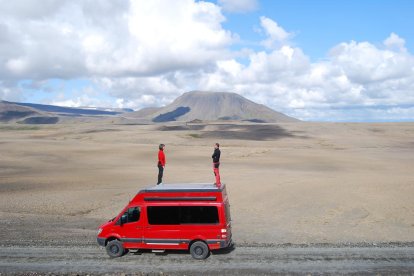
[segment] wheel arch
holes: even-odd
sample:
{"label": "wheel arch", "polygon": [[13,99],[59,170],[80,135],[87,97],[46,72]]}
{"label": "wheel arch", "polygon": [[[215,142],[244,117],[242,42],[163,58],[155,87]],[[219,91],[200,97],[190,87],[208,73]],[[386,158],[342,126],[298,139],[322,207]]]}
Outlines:
{"label": "wheel arch", "polygon": [[195,238],[197,239],[192,239],[188,245],[188,249],[189,251],[192,245],[193,244],[198,241],[200,241],[206,244],[209,249],[210,250],[211,250],[209,245],[205,239],[199,238]]}
{"label": "wheel arch", "polygon": [[105,247],[110,241],[117,240],[121,241],[120,237],[114,236],[116,235],[113,235],[109,236],[109,237],[105,239]]}

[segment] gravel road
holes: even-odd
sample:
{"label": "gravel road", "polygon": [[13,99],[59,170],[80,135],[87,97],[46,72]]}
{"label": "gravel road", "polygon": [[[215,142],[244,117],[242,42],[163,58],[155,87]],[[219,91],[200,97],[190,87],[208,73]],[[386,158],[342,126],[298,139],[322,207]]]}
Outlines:
{"label": "gravel road", "polygon": [[293,274],[311,273],[312,274],[330,273],[399,274],[414,275],[414,246],[398,246],[359,247],[351,246],[311,246],[307,247],[293,246],[237,246],[231,251],[215,253],[203,261],[193,260],[190,255],[184,252],[170,252],[166,254],[157,254],[149,252],[131,252],[119,259],[110,259],[103,248],[95,246],[75,246],[69,247],[47,246],[4,246],[0,248],[0,275],[19,274],[99,274],[178,275],[253,275],[286,273]]}

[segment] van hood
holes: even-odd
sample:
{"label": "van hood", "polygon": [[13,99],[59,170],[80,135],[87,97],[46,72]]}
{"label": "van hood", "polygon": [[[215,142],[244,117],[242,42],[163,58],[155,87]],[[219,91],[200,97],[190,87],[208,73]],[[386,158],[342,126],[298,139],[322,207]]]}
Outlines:
{"label": "van hood", "polygon": [[116,217],[106,222],[99,226],[101,227],[98,228],[104,228],[108,226],[109,225],[113,224],[114,221]]}

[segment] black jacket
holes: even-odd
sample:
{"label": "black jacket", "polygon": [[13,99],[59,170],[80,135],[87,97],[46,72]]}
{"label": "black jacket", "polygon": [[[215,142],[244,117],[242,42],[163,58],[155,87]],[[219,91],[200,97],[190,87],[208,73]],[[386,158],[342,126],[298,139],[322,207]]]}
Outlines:
{"label": "black jacket", "polygon": [[213,155],[212,154],[213,162],[213,163],[217,163],[220,162],[220,155],[221,153],[219,149],[217,149],[219,148],[215,149]]}

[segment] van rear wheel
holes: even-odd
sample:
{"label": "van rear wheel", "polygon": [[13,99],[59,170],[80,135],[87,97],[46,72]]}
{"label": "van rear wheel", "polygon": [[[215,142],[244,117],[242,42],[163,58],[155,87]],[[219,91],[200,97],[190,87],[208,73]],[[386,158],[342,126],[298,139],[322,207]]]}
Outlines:
{"label": "van rear wheel", "polygon": [[210,251],[206,243],[201,241],[197,241],[193,243],[190,248],[190,252],[193,258],[198,260],[202,260],[207,258],[209,255]]}
{"label": "van rear wheel", "polygon": [[108,242],[106,246],[106,250],[108,255],[112,258],[121,257],[125,252],[125,250],[122,244],[119,240],[113,240],[109,242]]}

